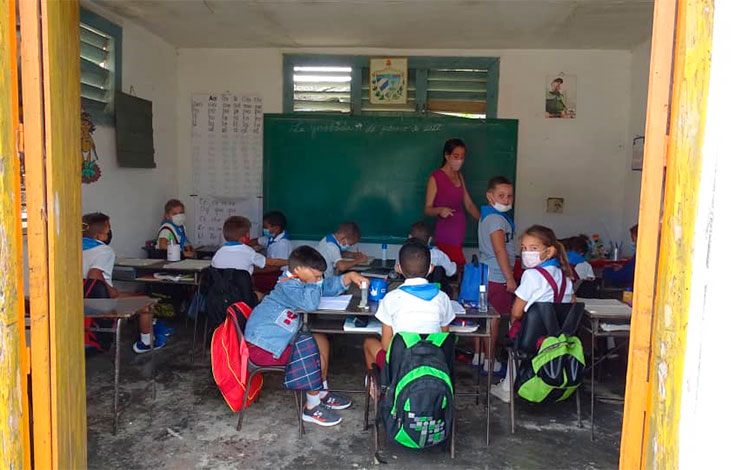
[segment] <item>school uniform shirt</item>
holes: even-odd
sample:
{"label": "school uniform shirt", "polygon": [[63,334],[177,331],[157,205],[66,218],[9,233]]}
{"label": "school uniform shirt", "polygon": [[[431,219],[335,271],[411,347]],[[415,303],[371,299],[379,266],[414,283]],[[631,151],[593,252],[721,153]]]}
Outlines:
{"label": "school uniform shirt", "polygon": [[445,270],[447,276],[449,277],[453,276],[456,272],[457,267],[455,262],[451,261],[450,259],[443,251],[436,247],[431,247],[430,250],[431,259],[431,263],[436,267],[443,267]]}
{"label": "school uniform shirt", "polygon": [[578,276],[580,280],[595,280],[595,275],[593,269],[590,263],[584,261],[575,265],[574,269]]}
{"label": "school uniform shirt", "polygon": [[332,233],[320,240],[317,249],[321,255],[325,258],[327,265],[326,271],[324,273],[325,277],[333,276],[334,274],[336,263],[342,259],[342,248],[340,244],[336,239]]}
{"label": "school uniform shirt", "polygon": [[[528,311],[531,305],[536,302],[554,302],[554,293],[552,288],[544,276],[535,269],[526,269],[523,274],[519,285],[515,292],[515,296],[527,302],[524,311]],[[558,287],[561,285],[563,276],[562,270],[559,267],[550,265],[540,268],[548,271],[551,275]],[[573,293],[573,281],[567,278],[563,302],[571,302]]]}
{"label": "school uniform shirt", "polygon": [[185,245],[192,245],[186,234],[186,228],[183,226],[177,226],[170,220],[164,219],[158,230],[157,237],[157,241],[162,238],[169,240],[170,236],[174,239],[176,244],[180,244],[181,250],[184,250]]}
{"label": "school uniform shirt", "polygon": [[266,265],[266,258],[248,246],[238,242],[229,242],[216,251],[210,264],[217,269],[231,269],[245,270],[252,275],[255,266],[263,269]]}
{"label": "school uniform shirt", "polygon": [[288,259],[292,250],[291,243],[285,230],[274,237],[260,236],[257,242],[266,248],[266,256],[269,258],[284,259]]}
{"label": "school uniform shirt", "polygon": [[398,332],[407,332],[425,334],[441,332],[441,327],[447,326],[454,320],[455,316],[448,296],[433,284],[422,278],[411,278],[405,280],[404,284],[399,288],[387,293],[380,302],[375,317],[384,324],[392,327],[394,334]]}
{"label": "school uniform shirt", "polygon": [[515,227],[513,221],[507,213],[502,213],[487,205],[482,205],[480,211],[480,221],[478,228],[479,261],[488,266],[488,280],[497,283],[506,283],[506,280],[501,270],[490,238],[491,234],[501,229],[504,233],[505,245],[509,264],[512,270],[516,256],[515,237]]}
{"label": "school uniform shirt", "polygon": [[111,247],[100,241],[85,237],[83,239],[82,263],[83,269],[83,279],[88,278],[88,274],[91,269],[98,269],[102,271],[104,279],[109,286],[113,286],[112,279],[112,273],[116,258],[115,253]]}

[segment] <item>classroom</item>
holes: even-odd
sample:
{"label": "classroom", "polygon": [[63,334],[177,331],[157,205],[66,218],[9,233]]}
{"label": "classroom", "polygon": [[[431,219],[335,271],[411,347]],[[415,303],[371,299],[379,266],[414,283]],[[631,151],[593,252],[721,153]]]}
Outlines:
{"label": "classroom", "polygon": [[0,334],[0,464],[4,468],[420,468],[645,468],[740,467],[745,458],[740,423],[750,418],[750,407],[731,396],[742,335],[726,335],[750,325],[735,297],[742,291],[740,185],[750,165],[744,154],[741,97],[750,65],[738,59],[750,43],[743,33],[750,4],[729,0],[0,0]]}

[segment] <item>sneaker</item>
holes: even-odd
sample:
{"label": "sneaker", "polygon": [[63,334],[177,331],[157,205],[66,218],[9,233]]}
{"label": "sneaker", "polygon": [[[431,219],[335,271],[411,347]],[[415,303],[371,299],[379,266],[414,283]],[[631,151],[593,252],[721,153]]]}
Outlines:
{"label": "sneaker", "polygon": [[[493,364],[493,375],[499,377],[505,377],[506,369],[506,365],[501,363],[496,360]],[[489,361],[485,361],[481,371],[480,370],[481,375],[488,375],[488,369]]]}
{"label": "sneaker", "polygon": [[474,368],[479,368],[482,361],[483,362],[484,360],[484,354],[480,355],[475,353],[472,358],[471,365]]}
{"label": "sneaker", "polygon": [[306,407],[303,409],[302,416],[303,421],[313,423],[325,427],[333,426],[339,424],[342,419],[336,412],[322,406],[322,403],[310,409]]}
{"label": "sneaker", "polygon": [[[140,339],[137,342],[133,344],[133,349],[135,353],[139,354],[148,352],[152,349],[150,345],[145,345]],[[166,336],[160,335],[154,337],[154,341],[153,350],[161,349],[165,345],[166,341]]]}
{"label": "sneaker", "polygon": [[503,387],[504,383],[504,380],[501,380],[500,382],[491,386],[490,390],[490,394],[498,398],[505,403],[510,403],[510,390]]}
{"label": "sneaker", "polygon": [[328,392],[324,398],[321,398],[320,406],[332,410],[341,410],[346,409],[350,407],[352,403],[351,399],[339,394],[332,392]]}
{"label": "sneaker", "polygon": [[162,321],[158,320],[153,324],[153,331],[155,336],[170,336],[174,333],[175,329],[167,326]]}

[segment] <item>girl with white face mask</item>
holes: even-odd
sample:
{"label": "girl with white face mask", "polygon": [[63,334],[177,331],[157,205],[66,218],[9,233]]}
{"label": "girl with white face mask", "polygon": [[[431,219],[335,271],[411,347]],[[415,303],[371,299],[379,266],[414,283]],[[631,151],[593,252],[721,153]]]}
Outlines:
{"label": "girl with white face mask", "polygon": [[435,245],[447,255],[451,261],[455,262],[460,270],[466,261],[462,250],[466,227],[466,217],[464,209],[478,221],[480,217],[479,211],[469,195],[461,170],[465,162],[467,150],[464,142],[456,138],[451,138],[445,142],[443,150],[443,158],[441,167],[433,171],[428,179],[424,209],[425,216],[437,217],[434,239]]}
{"label": "girl with white face mask", "polygon": [[193,258],[195,254],[191,243],[187,236],[185,225],[186,220],[184,203],[177,199],[170,199],[165,206],[164,218],[159,228],[157,236],[157,245],[159,249],[165,250],[172,239],[175,244],[180,244],[182,254],[186,257]]}
{"label": "girl with white face mask", "polygon": [[[524,270],[521,281],[515,291],[516,298],[511,309],[511,326],[508,336],[513,339],[520,329],[524,314],[534,302],[575,302],[573,291],[572,271],[568,262],[565,250],[551,229],[538,225],[534,225],[525,231],[521,237],[521,257]],[[503,380],[491,388],[491,393],[507,403],[510,399],[510,384],[507,380]]]}

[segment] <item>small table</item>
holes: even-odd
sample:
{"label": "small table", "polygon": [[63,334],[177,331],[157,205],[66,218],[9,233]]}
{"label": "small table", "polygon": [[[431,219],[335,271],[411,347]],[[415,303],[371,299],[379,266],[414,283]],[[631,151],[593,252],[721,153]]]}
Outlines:
{"label": "small table", "polygon": [[597,364],[605,359],[621,347],[623,343],[607,353],[597,361],[595,356],[596,340],[601,337],[613,337],[628,338],[630,333],[630,321],[633,308],[615,299],[592,299],[578,298],[578,302],[585,303],[584,321],[582,325],[583,329],[591,334],[591,402],[590,406],[591,414],[591,439],[594,440],[594,414],[595,392],[595,368]]}
{"label": "small table", "polygon": [[[352,297],[346,310],[318,310],[311,312],[302,312],[303,328],[310,333],[337,334],[371,335],[376,334],[371,331],[344,330],[343,325],[346,317],[354,315],[372,317],[376,313],[372,306],[366,311],[359,307],[360,297],[358,290],[352,290]],[[480,312],[474,308],[466,309],[466,313],[456,315],[456,319],[471,319],[485,323],[473,332],[453,332],[458,336],[477,338],[491,338],[492,324],[491,320],[500,318],[499,314],[490,306],[488,312]],[[490,392],[492,373],[488,373],[487,377],[486,398],[487,407],[486,420],[486,443],[489,447],[490,437],[490,427],[491,399]],[[494,364],[494,355],[490,356],[489,370],[492,371]],[[478,397],[479,393],[478,387],[476,392],[467,394]],[[348,391],[356,394],[360,391]],[[456,395],[466,395],[457,393]]]}
{"label": "small table", "polygon": [[[111,328],[87,328],[88,331],[110,333],[115,334],[115,362],[113,411],[114,416],[113,425],[113,434],[117,433],[118,421],[119,379],[120,369],[120,346],[121,326],[123,322],[139,313],[150,310],[159,300],[148,297],[125,297],[110,299],[84,299],[84,317],[96,319],[112,319],[115,325]],[[151,327],[152,340],[151,345],[152,393],[154,399],[156,394],[153,342],[153,327]]]}

